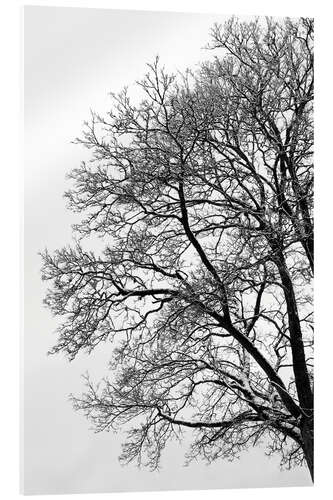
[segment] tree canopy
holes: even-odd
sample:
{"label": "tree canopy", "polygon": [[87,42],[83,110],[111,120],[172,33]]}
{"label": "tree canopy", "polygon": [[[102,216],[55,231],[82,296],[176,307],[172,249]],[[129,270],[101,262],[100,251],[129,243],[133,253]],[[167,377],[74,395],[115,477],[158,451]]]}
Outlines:
{"label": "tree canopy", "polygon": [[[193,442],[187,453],[189,459],[199,455],[210,461],[221,457],[229,459],[263,439],[271,453],[280,453],[281,463],[288,467],[306,462],[313,477],[313,339],[312,308],[313,244],[313,21],[309,19],[257,19],[245,23],[233,17],[223,25],[212,28],[209,48],[216,56],[181,75],[169,75],[156,59],[139,85],[143,100],[134,103],[127,88],[112,97],[112,108],[102,116],[94,112],[78,142],[91,150],[91,161],[83,163],[69,174],[74,186],[65,194],[70,209],[83,215],[73,228],[77,243],[52,253],[44,251],[42,277],[52,283],[44,301],[54,314],[63,317],[52,352],[65,352],[71,361],[81,350],[91,354],[97,345],[111,341],[113,349],[109,376],[96,386],[87,375],[85,394],[73,397],[74,407],[84,412],[98,432],[125,427],[128,432],[121,459],[126,462],[136,459],[152,468],[158,467],[162,450],[170,439],[181,437],[182,428],[192,428]],[[99,235],[105,250],[89,251],[91,239]]]}

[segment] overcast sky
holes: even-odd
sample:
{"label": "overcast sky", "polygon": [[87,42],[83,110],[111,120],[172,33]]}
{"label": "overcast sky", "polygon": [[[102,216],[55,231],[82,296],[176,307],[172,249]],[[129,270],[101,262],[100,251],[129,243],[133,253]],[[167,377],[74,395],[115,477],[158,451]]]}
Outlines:
{"label": "overcast sky", "polygon": [[62,355],[47,357],[46,353],[56,340],[52,334],[58,323],[42,305],[46,285],[40,282],[40,259],[37,253],[46,247],[51,251],[70,243],[73,215],[66,210],[63,193],[69,186],[64,175],[87,157],[87,151],[70,142],[82,131],[82,122],[89,117],[90,108],[102,112],[111,104],[107,93],[116,91],[142,77],[146,70],[145,65],[158,54],[168,70],[182,70],[209,56],[203,48],[209,40],[209,30],[215,22],[224,22],[222,15],[154,13],[145,12],[45,7],[26,7],[24,27],[25,169],[25,217],[24,221],[25,261],[24,410],[24,493],[72,493],[169,489],[192,489],[307,485],[312,484],[306,467],[280,473],[277,457],[268,459],[259,447],[241,456],[240,460],[230,463],[220,460],[211,465],[196,463],[183,468],[185,448],[172,443],[163,455],[161,471],[154,473],[131,466],[120,467],[118,457],[124,436],[110,433],[96,434],[89,430],[89,424],[81,414],[74,413],[68,399],[70,393],[79,394],[83,387],[81,375],[88,369],[95,381],[104,376],[111,346],[103,344],[89,357],[82,355],[70,364]]}

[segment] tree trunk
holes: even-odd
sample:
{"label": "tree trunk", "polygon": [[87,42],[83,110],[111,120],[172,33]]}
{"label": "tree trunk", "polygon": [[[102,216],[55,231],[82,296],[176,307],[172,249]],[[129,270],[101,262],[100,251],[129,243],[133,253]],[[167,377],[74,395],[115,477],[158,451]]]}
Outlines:
{"label": "tree trunk", "polygon": [[276,255],[276,262],[280,276],[286,303],[288,318],[293,365],[293,369],[298,397],[302,411],[307,415],[312,415],[313,409],[313,393],[310,381],[306,359],[304,345],[302,337],[302,333],[293,283],[288,270],[283,253],[278,243],[273,242],[272,247]]}
{"label": "tree trunk", "polygon": [[304,418],[303,416],[303,420],[301,424],[301,432],[303,443],[303,449],[307,464],[311,475],[312,481],[314,481],[314,434],[313,417],[309,418]]}

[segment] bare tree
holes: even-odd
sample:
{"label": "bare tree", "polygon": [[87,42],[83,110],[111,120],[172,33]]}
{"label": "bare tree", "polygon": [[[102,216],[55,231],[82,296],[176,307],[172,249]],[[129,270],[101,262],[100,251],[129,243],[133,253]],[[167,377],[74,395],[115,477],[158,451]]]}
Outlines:
{"label": "bare tree", "polygon": [[[233,17],[223,26],[213,27],[210,49],[215,51],[215,58],[182,76],[168,75],[156,59],[139,85],[145,97],[138,105],[133,103],[127,90],[113,96],[113,108],[103,118],[94,112],[79,142],[91,150],[92,159],[69,174],[75,186],[65,195],[72,210],[84,214],[74,229],[78,243],[73,247],[43,254],[43,278],[53,282],[44,302],[55,314],[65,316],[52,352],[64,351],[71,360],[83,349],[90,353],[102,342],[113,342],[112,375],[96,386],[87,376],[85,394],[73,398],[75,409],[83,410],[98,432],[131,425],[121,458],[125,463],[134,459],[153,468],[158,467],[161,452],[170,438],[181,438],[183,427],[193,429],[193,441],[187,458],[200,455],[209,461],[222,457],[232,459],[241,451],[263,439],[271,453],[280,453],[282,466],[300,465],[305,460],[313,478],[313,338],[312,315],[313,236],[312,210],[313,192],[313,133],[312,112],[313,90],[313,21],[308,19],[278,21],[268,18],[243,23]],[[87,249],[92,236],[100,236],[106,248],[97,255]]]}

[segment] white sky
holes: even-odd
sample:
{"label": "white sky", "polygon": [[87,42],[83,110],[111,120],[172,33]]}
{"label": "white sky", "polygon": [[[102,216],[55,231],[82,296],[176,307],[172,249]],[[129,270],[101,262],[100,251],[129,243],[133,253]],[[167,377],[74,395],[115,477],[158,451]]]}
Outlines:
{"label": "white sky", "polygon": [[46,357],[46,353],[56,340],[52,334],[58,323],[42,305],[45,287],[40,280],[40,259],[37,252],[47,247],[50,251],[70,243],[73,215],[66,210],[62,194],[69,186],[64,175],[87,157],[87,151],[70,142],[81,133],[83,121],[89,117],[89,108],[103,112],[109,104],[108,92],[116,91],[142,77],[146,70],[145,64],[159,54],[162,63],[171,71],[184,69],[207,57],[203,48],[209,40],[209,30],[214,22],[223,22],[222,15],[160,13],[44,7],[25,7],[25,56],[25,198],[24,205],[25,257],[24,410],[24,493],[72,493],[169,489],[197,489],[260,486],[310,485],[309,474],[305,468],[281,473],[276,458],[267,459],[263,450],[257,449],[242,455],[240,460],[233,463],[218,461],[211,465],[196,463],[184,468],[184,448],[171,444],[164,454],[161,471],[154,473],[131,466],[121,467],[117,459],[124,436],[111,434],[95,434],[89,430],[89,424],[82,415],[74,412],[66,397],[71,393],[79,394],[83,387],[80,375],[88,369],[95,380],[104,376],[111,345],[102,345],[89,357],[82,355],[70,364],[61,356]]}

